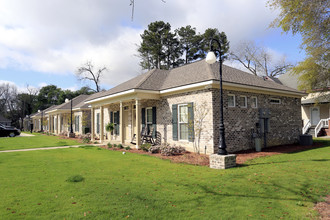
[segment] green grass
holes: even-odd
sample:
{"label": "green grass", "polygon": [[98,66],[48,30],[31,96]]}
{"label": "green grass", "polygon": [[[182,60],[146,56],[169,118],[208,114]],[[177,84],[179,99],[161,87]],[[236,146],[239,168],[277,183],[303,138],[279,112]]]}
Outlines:
{"label": "green grass", "polygon": [[[0,195],[0,219],[122,219],[126,218],[139,219],[292,219],[307,219],[316,216],[316,212],[312,210],[314,203],[320,200],[321,196],[328,194],[329,183],[330,151],[330,142],[326,142],[329,146],[297,153],[285,154],[255,159],[240,167],[224,170],[215,170],[204,167],[181,164],[174,164],[169,161],[143,155],[110,151],[95,147],[71,148],[58,150],[25,152],[5,153],[0,154]],[[66,181],[75,176],[81,176],[84,180],[80,182]]]}
{"label": "green grass", "polygon": [[36,133],[32,134],[36,136],[24,137],[16,137],[10,138],[8,137],[0,138],[0,151],[5,150],[25,149],[32,148],[52,147],[57,146],[64,146],[79,145],[80,143],[74,140],[66,139],[62,139],[56,136],[51,136],[43,135]]}

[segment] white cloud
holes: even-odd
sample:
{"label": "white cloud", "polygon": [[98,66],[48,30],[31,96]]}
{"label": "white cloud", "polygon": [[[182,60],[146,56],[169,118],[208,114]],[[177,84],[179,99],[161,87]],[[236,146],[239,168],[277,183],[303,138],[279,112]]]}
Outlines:
{"label": "white cloud", "polygon": [[76,68],[88,60],[92,60],[96,66],[106,65],[109,69],[102,82],[111,85],[115,85],[128,79],[140,73],[139,60],[136,56],[136,46],[140,41],[140,35],[150,22],[162,20],[171,24],[173,29],[187,25],[195,26],[198,32],[203,32],[207,27],[217,28],[221,31],[225,31],[232,45],[243,39],[247,40],[267,34],[267,29],[270,22],[276,16],[266,6],[266,0],[221,0],[186,0],[168,1],[164,3],[160,0],[136,0],[135,8],[134,21],[130,21],[131,11],[129,0],[117,1],[119,0],[75,1],[59,0],[55,1],[33,0],[28,1],[14,0],[0,0],[1,4],[0,11],[0,68],[14,68],[62,75],[73,74]]}

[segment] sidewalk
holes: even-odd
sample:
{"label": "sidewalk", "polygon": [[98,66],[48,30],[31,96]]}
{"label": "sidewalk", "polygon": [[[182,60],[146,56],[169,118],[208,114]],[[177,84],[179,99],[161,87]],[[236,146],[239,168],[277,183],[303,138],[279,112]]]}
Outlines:
{"label": "sidewalk", "polygon": [[42,150],[49,150],[56,149],[73,148],[77,148],[81,146],[87,146],[85,145],[94,146],[102,146],[105,144],[81,144],[81,145],[65,146],[52,147],[36,148],[24,149],[8,150],[0,151],[0,153],[15,152],[29,151]]}

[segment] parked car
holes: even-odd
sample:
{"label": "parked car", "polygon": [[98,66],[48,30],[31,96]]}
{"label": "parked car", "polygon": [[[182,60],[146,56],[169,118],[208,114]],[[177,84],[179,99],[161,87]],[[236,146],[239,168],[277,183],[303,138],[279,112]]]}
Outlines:
{"label": "parked car", "polygon": [[2,124],[0,124],[0,137],[5,137],[10,136],[8,137],[13,137],[17,135],[20,135],[21,131],[18,129],[14,127],[8,126],[6,126]]}

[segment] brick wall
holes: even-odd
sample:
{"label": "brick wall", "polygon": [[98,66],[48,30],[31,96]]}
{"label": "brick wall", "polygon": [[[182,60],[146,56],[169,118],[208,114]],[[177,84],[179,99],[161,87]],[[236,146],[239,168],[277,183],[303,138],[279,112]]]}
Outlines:
{"label": "brick wall", "polygon": [[[269,109],[270,115],[270,131],[267,135],[267,145],[271,146],[296,143],[301,132],[301,114],[300,99],[280,96],[276,96],[263,94],[228,90],[224,90],[224,115],[225,135],[227,147],[229,152],[254,148],[254,142],[252,138],[252,132],[256,130],[256,123],[259,122],[259,108],[265,108]],[[219,90],[214,90],[212,91],[214,115],[214,143],[216,147],[219,140],[219,122],[220,120],[219,111],[220,106],[219,101]],[[241,104],[238,100],[235,107],[228,107],[228,94],[234,94],[237,101],[240,96],[247,96],[247,107],[242,109]],[[252,97],[257,97],[258,103],[258,108],[252,108]],[[282,100],[280,104],[270,104],[270,98],[278,99]]]}

